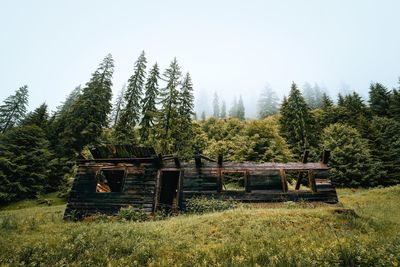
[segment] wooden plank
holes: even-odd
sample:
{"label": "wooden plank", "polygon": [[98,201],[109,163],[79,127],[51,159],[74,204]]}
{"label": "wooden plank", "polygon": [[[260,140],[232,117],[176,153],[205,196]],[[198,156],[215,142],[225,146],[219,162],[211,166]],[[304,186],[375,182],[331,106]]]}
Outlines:
{"label": "wooden plank", "polygon": [[[305,173],[301,172],[300,172],[298,177],[296,183],[295,189],[298,190],[300,189],[300,187],[302,180],[304,176],[302,175]],[[305,150],[303,155],[302,162],[303,163],[307,163],[309,154],[309,150]]]}

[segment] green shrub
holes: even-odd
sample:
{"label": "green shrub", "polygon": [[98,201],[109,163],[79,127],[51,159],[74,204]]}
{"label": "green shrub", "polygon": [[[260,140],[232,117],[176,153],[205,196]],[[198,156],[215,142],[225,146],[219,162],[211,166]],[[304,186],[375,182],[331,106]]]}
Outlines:
{"label": "green shrub", "polygon": [[226,200],[219,200],[212,198],[207,198],[203,196],[201,197],[197,197],[189,199],[186,203],[186,212],[191,213],[198,213],[200,214],[210,212],[214,212],[226,210],[231,209],[237,207],[237,203],[233,200],[232,199]]}
{"label": "green shrub", "polygon": [[148,218],[148,214],[144,211],[141,209],[136,209],[131,206],[129,206],[125,208],[121,208],[117,215],[118,219],[122,221],[134,221],[139,222],[146,221]]}

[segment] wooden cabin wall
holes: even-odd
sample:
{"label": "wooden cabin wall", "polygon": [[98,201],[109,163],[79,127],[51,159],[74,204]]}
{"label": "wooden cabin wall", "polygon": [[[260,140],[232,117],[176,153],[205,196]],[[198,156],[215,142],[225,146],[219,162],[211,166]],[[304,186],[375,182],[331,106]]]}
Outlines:
{"label": "wooden cabin wall", "polygon": [[122,207],[126,207],[130,205],[136,208],[140,208],[147,212],[152,212],[153,208],[157,173],[158,170],[151,165],[145,165],[140,167],[130,166],[126,167],[116,166],[107,166],[107,169],[113,168],[113,170],[126,170],[122,191],[120,192],[98,193],[96,191],[97,179],[95,173],[105,166],[90,167],[80,166],[72,187],[64,217],[69,217],[73,213],[79,217],[97,213],[112,214],[116,214]]}

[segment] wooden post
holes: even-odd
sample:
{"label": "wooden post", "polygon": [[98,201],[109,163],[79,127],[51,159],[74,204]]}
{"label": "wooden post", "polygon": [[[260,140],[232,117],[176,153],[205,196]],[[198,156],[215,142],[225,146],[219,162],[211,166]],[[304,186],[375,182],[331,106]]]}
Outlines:
{"label": "wooden post", "polygon": [[[299,176],[298,176],[295,188],[295,190],[299,190],[300,188],[301,182],[303,178],[303,172],[299,172]],[[303,155],[302,162],[303,163],[307,163],[309,154],[309,150],[305,150]]]}
{"label": "wooden post", "polygon": [[251,183],[250,178],[249,171],[246,171],[245,174],[245,182],[244,180],[245,184],[244,184],[245,186],[245,191],[249,193],[251,192]]}
{"label": "wooden post", "polygon": [[322,156],[321,161],[323,164],[327,164],[329,160],[330,156],[330,151],[328,150],[324,150]]}
{"label": "wooden post", "polygon": [[196,153],[194,157],[195,158],[195,162],[196,168],[201,168],[202,165],[201,160],[201,155],[198,153]]}
{"label": "wooden post", "polygon": [[221,154],[218,155],[218,160],[217,160],[219,168],[220,167],[222,167],[223,161],[223,155]]}
{"label": "wooden post", "polygon": [[283,192],[287,192],[288,191],[288,187],[286,173],[284,169],[280,169],[280,173],[281,179],[282,184]]}
{"label": "wooden post", "polygon": [[315,179],[315,175],[313,170],[309,170],[308,173],[309,187],[312,191],[313,192],[317,192],[316,182]]}

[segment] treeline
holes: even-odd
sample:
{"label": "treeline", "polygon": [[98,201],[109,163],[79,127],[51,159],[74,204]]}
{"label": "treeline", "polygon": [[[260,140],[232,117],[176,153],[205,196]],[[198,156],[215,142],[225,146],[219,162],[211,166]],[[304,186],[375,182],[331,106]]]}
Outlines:
{"label": "treeline", "polygon": [[337,105],[317,86],[305,86],[302,94],[294,82],[288,95],[281,102],[270,88],[265,89],[258,104],[260,120],[245,120],[245,112],[242,98],[237,99],[228,112],[225,102],[218,99],[217,92],[214,96],[212,117],[197,119],[193,111],[193,84],[189,73],[183,74],[176,59],[162,72],[156,62],[150,68],[143,51],[134,64],[133,73],[112,103],[112,79],[114,71],[114,62],[111,55],[106,56],[84,87],[76,87],[61,105],[52,114],[45,103],[26,115],[28,99],[28,87],[23,86],[5,100],[0,107],[0,203],[36,196],[42,193],[68,188],[68,178],[74,176],[76,159],[79,154],[90,157],[90,147],[108,144],[126,144],[155,147],[158,153],[167,154],[174,153],[184,160],[191,160],[194,153],[199,152],[215,158],[222,153],[227,160],[240,161],[270,161],[277,162],[298,161],[306,149],[311,151],[311,160],[318,160],[320,152],[324,149],[331,150],[331,178],[334,184],[341,186],[370,186],[394,184],[400,182],[400,89],[389,90],[378,82],[370,85],[368,105],[357,93],[338,96]]}
{"label": "treeline", "polygon": [[192,125],[193,109],[193,86],[189,72],[184,74],[175,58],[161,75],[157,62],[147,71],[147,60],[143,51],[134,65],[133,72],[126,85],[119,94],[114,105],[112,105],[112,78],[114,71],[114,62],[111,55],[106,56],[83,89],[79,86],[73,90],[62,105],[50,115],[46,104],[43,104],[32,112],[27,114],[28,92],[27,86],[22,87],[4,101],[0,108],[0,203],[35,196],[42,193],[59,190],[66,184],[68,177],[74,175],[76,158],[80,154],[90,156],[90,147],[105,144],[153,145],[158,152],[164,154],[177,153],[184,158],[192,154],[195,139]]}

